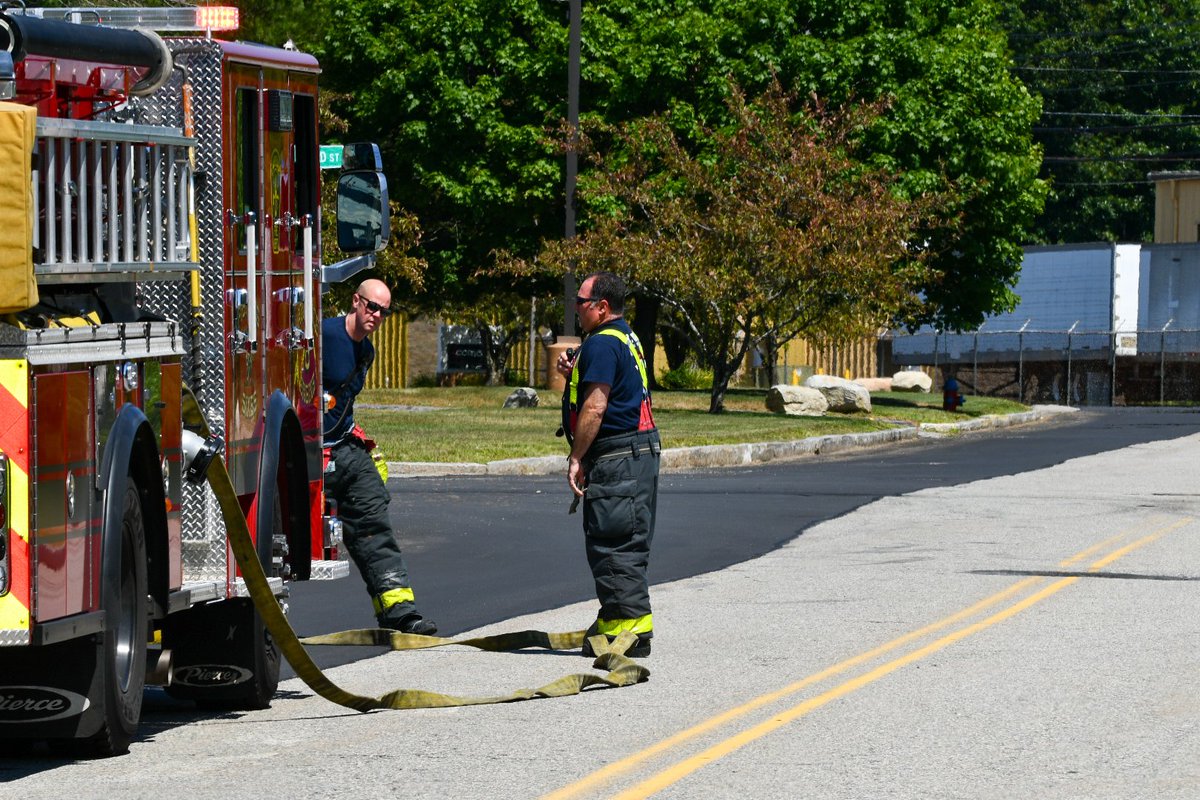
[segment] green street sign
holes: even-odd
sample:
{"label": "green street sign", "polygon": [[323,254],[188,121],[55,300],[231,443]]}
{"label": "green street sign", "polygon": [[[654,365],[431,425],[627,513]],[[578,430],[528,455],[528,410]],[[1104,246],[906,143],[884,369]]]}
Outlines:
{"label": "green street sign", "polygon": [[319,163],[320,169],[340,169],[342,166],[343,150],[343,145],[321,145],[319,148]]}

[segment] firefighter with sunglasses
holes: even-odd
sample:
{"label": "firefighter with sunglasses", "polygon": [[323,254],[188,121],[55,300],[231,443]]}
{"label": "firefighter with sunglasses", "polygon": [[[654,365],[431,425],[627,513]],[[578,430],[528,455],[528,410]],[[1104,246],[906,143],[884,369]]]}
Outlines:
{"label": "firefighter with sunglasses", "polygon": [[[648,587],[648,562],[654,529],[661,445],[651,410],[647,368],[640,343],[624,319],[625,281],[610,272],[597,272],[585,278],[574,301],[581,328],[588,335],[575,356],[564,353],[555,366],[567,380],[563,406],[563,427],[571,443],[567,479],[576,500],[582,498],[585,547],[600,607],[596,621],[588,628],[587,637],[604,634],[611,640],[624,630],[638,637],[626,654],[637,658],[650,655],[653,626]],[[594,656],[591,642],[584,642],[583,655]]]}
{"label": "firefighter with sunglasses", "polygon": [[380,627],[413,634],[434,635],[437,626],[418,612],[404,559],[388,518],[390,495],[370,453],[375,444],[353,420],[354,400],[362,389],[376,352],[369,338],[390,314],[391,292],[381,280],[366,279],[357,287],[349,314],[323,320],[322,386],[327,399],[324,417],[324,447],[328,458],[324,476],[326,496],[337,503],[337,513],[343,523],[344,544],[365,582]]}

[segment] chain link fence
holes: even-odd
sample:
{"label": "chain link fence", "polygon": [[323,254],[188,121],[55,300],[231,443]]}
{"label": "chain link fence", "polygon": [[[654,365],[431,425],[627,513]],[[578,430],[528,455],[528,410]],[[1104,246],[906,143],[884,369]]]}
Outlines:
{"label": "chain link fence", "polygon": [[1200,405],[1200,329],[1172,329],[1168,326],[1158,330],[1116,331],[1046,330],[984,331],[969,333],[892,333],[881,339],[881,356],[887,374],[908,367],[920,367],[931,373],[936,391],[948,377],[954,377],[965,394],[1011,398],[1027,404],[1096,405]]}

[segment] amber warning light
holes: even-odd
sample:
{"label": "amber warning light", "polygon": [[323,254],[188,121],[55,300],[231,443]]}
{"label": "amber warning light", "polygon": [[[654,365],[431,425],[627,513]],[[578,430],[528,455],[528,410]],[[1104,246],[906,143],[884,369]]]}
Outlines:
{"label": "amber warning light", "polygon": [[239,11],[238,7],[220,6],[203,6],[195,8],[196,27],[203,30],[223,31],[236,30],[239,26]]}

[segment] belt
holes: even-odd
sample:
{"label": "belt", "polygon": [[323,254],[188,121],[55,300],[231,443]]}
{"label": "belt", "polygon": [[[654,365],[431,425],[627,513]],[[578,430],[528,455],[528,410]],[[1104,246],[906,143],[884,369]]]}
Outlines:
{"label": "belt", "polygon": [[592,463],[619,458],[634,457],[638,457],[642,454],[647,453],[651,453],[658,456],[661,451],[661,447],[648,443],[640,446],[634,445],[625,448],[621,448],[593,458],[587,459]]}

